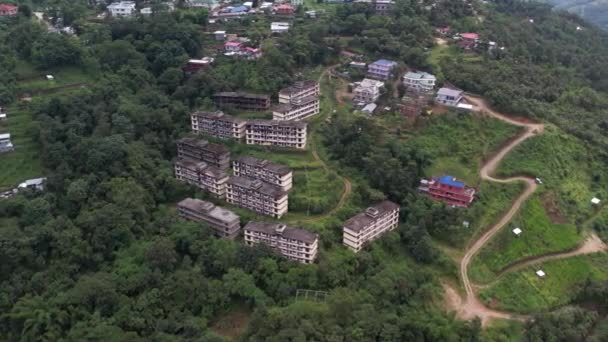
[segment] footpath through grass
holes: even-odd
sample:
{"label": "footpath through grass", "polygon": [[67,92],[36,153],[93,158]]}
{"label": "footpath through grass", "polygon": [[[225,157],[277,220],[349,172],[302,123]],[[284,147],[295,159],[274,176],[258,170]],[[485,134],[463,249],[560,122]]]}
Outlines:
{"label": "footpath through grass", "polygon": [[[571,302],[575,299],[577,292],[588,280],[604,281],[608,280],[608,253],[597,254],[550,261],[543,264],[530,266],[516,272],[506,274],[490,287],[481,290],[480,297],[490,307],[503,310],[525,313],[546,311]],[[544,278],[539,277],[534,273],[541,268],[546,274]]]}
{"label": "footpath through grass", "polygon": [[[492,281],[498,272],[511,264],[529,257],[538,256],[552,252],[565,251],[575,248],[582,240],[582,236],[573,224],[561,224],[553,223],[546,213],[538,196],[536,196],[526,202],[515,219],[502,229],[481,251],[472,264],[470,274],[474,281],[484,283]],[[511,231],[516,227],[520,227],[524,232],[517,238]]]}

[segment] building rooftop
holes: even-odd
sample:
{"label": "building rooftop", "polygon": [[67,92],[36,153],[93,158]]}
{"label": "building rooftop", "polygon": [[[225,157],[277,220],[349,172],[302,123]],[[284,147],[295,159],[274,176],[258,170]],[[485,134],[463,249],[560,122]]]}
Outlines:
{"label": "building rooftop", "polygon": [[191,64],[209,64],[213,63],[215,59],[212,57],[204,57],[201,59],[189,59],[188,63]]}
{"label": "building rooftop", "polygon": [[391,67],[397,64],[396,62],[384,59],[380,59],[376,61],[371,64],[384,66]]}
{"label": "building rooftop", "polygon": [[198,199],[186,198],[178,203],[178,207],[184,207],[190,210],[197,212],[205,213],[209,216],[219,221],[229,223],[239,220],[239,216],[229,210],[222,207],[217,206],[210,202]]}
{"label": "building rooftop", "polygon": [[444,175],[439,178],[439,181],[441,184],[453,186],[459,188],[464,188],[465,186],[466,185],[462,182],[457,181],[455,177],[448,175]]}
{"label": "building rooftop", "polygon": [[288,120],[287,121],[265,120],[258,119],[256,120],[251,120],[247,122],[247,126],[254,125],[276,126],[283,127],[291,127],[296,128],[303,129],[307,127],[307,125],[305,122]]}
{"label": "building rooftop", "polygon": [[212,152],[218,154],[226,154],[231,151],[225,146],[220,144],[209,143],[207,140],[187,137],[184,138],[180,139],[176,142],[180,144],[185,144],[198,147],[207,151]]}
{"label": "building rooftop", "polygon": [[363,212],[356,215],[345,222],[344,227],[352,231],[357,232],[362,230],[377,219],[380,216],[387,212],[389,212],[399,208],[399,205],[387,200],[382,202],[368,208]]}
{"label": "building rooftop", "polygon": [[277,186],[271,185],[263,182],[259,180],[255,180],[247,177],[231,176],[229,180],[228,179],[228,184],[246,188],[252,190],[254,190],[265,195],[273,197],[274,199],[278,199],[283,197],[287,195],[287,193]]}
{"label": "building rooftop", "polygon": [[226,114],[221,111],[218,111],[214,112],[196,112],[192,114],[194,115],[209,119],[221,119],[225,121],[229,121],[235,123],[246,123],[246,120],[231,116]]}
{"label": "building rooftop", "polygon": [[185,158],[187,159],[179,159],[175,161],[175,164],[181,167],[183,167],[188,169],[203,170],[210,166],[205,162],[192,160],[193,159],[189,159]]}
{"label": "building rooftop", "polygon": [[379,88],[384,86],[384,82],[383,82],[376,80],[365,78],[360,82],[358,82],[355,84],[359,87],[364,88]]}
{"label": "building rooftop", "polygon": [[301,229],[288,227],[284,224],[280,223],[266,222],[257,222],[251,221],[243,228],[246,230],[272,235],[279,236],[279,235],[287,239],[291,239],[311,244],[315,242],[318,238],[318,234],[313,233],[309,231]]}
{"label": "building rooftop", "polygon": [[283,176],[293,171],[287,166],[251,156],[239,156],[234,160],[240,163],[257,166],[262,168],[273,172]]}
{"label": "building rooftop", "polygon": [[479,39],[479,34],[475,33],[461,33],[460,36],[465,39],[469,39],[474,40]]}
{"label": "building rooftop", "polygon": [[462,96],[463,91],[449,88],[446,88],[444,87],[439,89],[437,94],[440,95],[446,96],[457,97]]}
{"label": "building rooftop", "polygon": [[307,80],[303,81],[300,81],[296,82],[290,86],[282,89],[279,92],[280,95],[291,95],[298,92],[302,91],[303,89],[307,89],[312,88],[318,86],[317,82],[313,80]]}
{"label": "building rooftop", "polygon": [[219,92],[214,94],[214,97],[234,97],[251,98],[267,100],[271,100],[269,95],[261,94],[256,94],[244,92]]}
{"label": "building rooftop", "polygon": [[436,77],[433,75],[429,73],[419,71],[417,72],[410,71],[405,74],[404,78],[409,79],[421,79],[432,80],[436,80]]}
{"label": "building rooftop", "polygon": [[121,1],[119,2],[114,2],[107,6],[108,9],[129,8],[135,8],[136,5],[135,2],[131,1]]}

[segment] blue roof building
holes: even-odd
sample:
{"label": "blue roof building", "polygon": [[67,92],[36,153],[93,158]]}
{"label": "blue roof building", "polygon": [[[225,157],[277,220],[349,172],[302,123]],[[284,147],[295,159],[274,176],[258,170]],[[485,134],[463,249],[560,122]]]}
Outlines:
{"label": "blue roof building", "polygon": [[392,76],[393,69],[397,66],[396,62],[384,59],[380,59],[368,65],[368,77],[381,80],[389,80]]}
{"label": "blue roof building", "polygon": [[449,175],[445,175],[441,177],[440,178],[439,180],[441,184],[453,186],[459,188],[464,188],[465,186],[465,184],[461,182],[457,181],[455,177]]}

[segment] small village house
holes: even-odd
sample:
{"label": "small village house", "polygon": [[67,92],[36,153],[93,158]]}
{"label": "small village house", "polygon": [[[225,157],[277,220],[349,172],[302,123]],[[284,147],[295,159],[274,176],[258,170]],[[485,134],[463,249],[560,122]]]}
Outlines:
{"label": "small village house", "polygon": [[183,68],[184,72],[188,75],[191,75],[208,68],[211,66],[215,59],[212,57],[205,57],[201,59],[190,59]]}
{"label": "small village house", "polygon": [[3,133],[5,134],[0,134],[0,153],[4,152],[8,152],[14,150],[14,147],[11,141],[11,137],[10,133]]}
{"label": "small village house", "polygon": [[376,15],[388,15],[393,8],[395,3],[393,0],[372,0],[372,9]]}
{"label": "small village house", "polygon": [[13,5],[5,4],[0,4],[0,16],[12,16],[17,15],[18,11],[18,7]]}
{"label": "small village house", "polygon": [[274,34],[280,34],[285,33],[289,31],[290,25],[288,22],[272,22],[271,25],[271,32]]}
{"label": "small village house", "polygon": [[460,39],[457,45],[463,49],[468,51],[476,48],[479,41],[479,34],[475,33],[461,33],[460,35]]}
{"label": "small village house", "polygon": [[396,62],[384,59],[380,59],[368,65],[367,76],[371,78],[382,80],[388,80],[392,78],[392,74],[394,70],[397,66]]}
{"label": "small village house", "polygon": [[439,104],[452,107],[457,107],[460,102],[462,101],[463,97],[463,91],[444,87],[445,88],[440,88],[437,94],[436,99],[436,103]]}
{"label": "small village house", "polygon": [[373,103],[377,101],[381,94],[381,90],[384,86],[383,82],[366,78],[361,81],[354,84],[354,97],[353,101],[357,104],[362,106],[366,104]]}
{"label": "small village house", "polygon": [[112,17],[129,17],[135,15],[137,12],[136,7],[136,3],[133,1],[122,1],[118,2],[114,2],[107,6],[107,10],[108,10]]}
{"label": "small village house", "polygon": [[275,6],[274,9],[275,14],[281,16],[293,16],[295,13],[295,7],[286,4],[282,4],[282,5]]}
{"label": "small village house", "polygon": [[430,92],[434,90],[435,85],[436,81],[436,77],[433,75],[425,72],[421,72],[409,71],[403,77],[403,83],[405,87],[409,90],[417,91],[422,92]]}

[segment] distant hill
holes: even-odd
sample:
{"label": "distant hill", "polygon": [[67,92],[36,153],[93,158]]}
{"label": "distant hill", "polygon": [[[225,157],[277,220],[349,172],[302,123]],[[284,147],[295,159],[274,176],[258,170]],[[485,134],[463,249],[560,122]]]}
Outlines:
{"label": "distant hill", "polygon": [[554,5],[556,9],[562,9],[577,14],[588,21],[608,31],[608,0],[543,0],[553,5]]}

